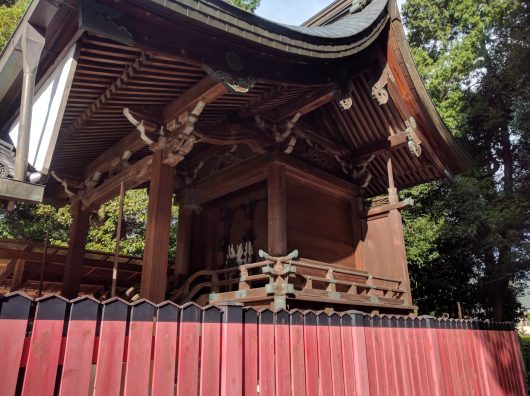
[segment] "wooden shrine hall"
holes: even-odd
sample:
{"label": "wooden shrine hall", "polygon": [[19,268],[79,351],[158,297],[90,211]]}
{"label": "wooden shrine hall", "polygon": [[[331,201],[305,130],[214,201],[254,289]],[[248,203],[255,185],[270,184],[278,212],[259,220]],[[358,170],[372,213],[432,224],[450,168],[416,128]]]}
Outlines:
{"label": "wooden shrine hall", "polygon": [[[421,81],[410,53],[395,0],[338,0],[299,27],[274,23],[217,0],[34,0],[0,57],[0,139],[17,146],[13,176],[6,173],[0,181],[0,195],[7,200],[41,200],[58,205],[70,204],[73,217],[61,291],[66,298],[77,297],[81,282],[90,212],[119,194],[120,190],[148,187],[149,201],[140,295],[156,303],[169,298],[178,303],[194,301],[204,305],[234,302],[260,307],[359,310],[370,312],[409,313],[415,309],[411,294],[400,211],[411,203],[399,199],[397,190],[463,172],[470,161],[443,124]],[[172,276],[168,277],[168,256],[171,207],[177,201],[179,206],[177,247]]]}

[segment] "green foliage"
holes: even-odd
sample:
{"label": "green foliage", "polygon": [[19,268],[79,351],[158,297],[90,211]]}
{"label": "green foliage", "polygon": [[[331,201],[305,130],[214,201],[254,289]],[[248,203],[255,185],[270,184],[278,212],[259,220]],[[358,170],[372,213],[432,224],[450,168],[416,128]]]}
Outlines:
{"label": "green foliage", "polygon": [[[122,227],[122,232],[120,246],[120,253],[130,255],[139,256],[143,256],[145,234],[145,230],[147,219],[148,195],[146,189],[129,191],[125,194],[124,205],[124,220]],[[90,229],[87,244],[88,249],[114,252],[116,236],[116,226],[118,219],[119,198],[117,197],[100,207],[98,211],[92,214],[90,224]],[[176,235],[178,208],[173,205],[172,212],[172,218],[170,232],[170,257],[173,258],[176,245]]]}
{"label": "green foliage", "polygon": [[229,3],[235,6],[252,13],[258,8],[262,0],[227,0]]}
{"label": "green foliage", "polygon": [[451,183],[446,181],[427,184],[405,191],[403,195],[413,197],[417,204],[409,213],[404,213],[405,231],[414,295],[422,313],[454,313],[456,302],[463,302],[465,314],[506,320],[516,318],[522,312],[516,298],[524,286],[530,266],[529,248],[530,214],[530,135],[529,131],[530,109],[529,93],[530,63],[530,5],[528,1],[494,0],[486,2],[479,0],[408,0],[403,7],[403,13],[414,58],[428,90],[442,118],[453,133],[468,150],[475,160],[474,168]]}
{"label": "green foliage", "polygon": [[[67,246],[71,219],[68,206],[57,209],[49,205],[40,205],[18,204],[14,212],[0,211],[0,237],[4,238],[25,239],[37,241],[43,241],[48,230],[50,244]],[[125,194],[124,207],[124,214],[120,244],[120,254],[139,256],[143,256],[145,232],[147,217],[148,196],[146,189],[129,191]],[[86,245],[87,249],[109,252],[114,252],[116,239],[116,227],[118,216],[119,198],[115,198],[102,206],[90,216],[90,227]],[[173,205],[170,232],[170,262],[175,258],[178,207]]]}
{"label": "green foliage", "polygon": [[30,1],[28,0],[13,0],[5,1],[5,0],[0,2],[0,48],[3,48],[7,42],[7,41],[15,29],[20,19],[24,13]]}

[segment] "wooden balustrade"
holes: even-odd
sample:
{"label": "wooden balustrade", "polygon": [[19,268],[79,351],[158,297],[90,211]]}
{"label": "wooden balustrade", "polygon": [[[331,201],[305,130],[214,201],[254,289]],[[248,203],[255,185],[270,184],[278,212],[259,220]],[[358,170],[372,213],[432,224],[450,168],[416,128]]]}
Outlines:
{"label": "wooden balustrade", "polygon": [[181,303],[192,301],[216,304],[228,302],[239,302],[256,306],[267,306],[274,303],[284,308],[287,300],[313,301],[326,306],[344,305],[354,307],[367,307],[375,310],[386,307],[393,309],[411,311],[415,308],[404,298],[406,294],[401,280],[373,275],[363,271],[338,267],[330,264],[302,258],[297,260],[285,258],[276,260],[271,259],[219,270],[202,270],[190,276],[182,286],[173,293],[171,300]]}

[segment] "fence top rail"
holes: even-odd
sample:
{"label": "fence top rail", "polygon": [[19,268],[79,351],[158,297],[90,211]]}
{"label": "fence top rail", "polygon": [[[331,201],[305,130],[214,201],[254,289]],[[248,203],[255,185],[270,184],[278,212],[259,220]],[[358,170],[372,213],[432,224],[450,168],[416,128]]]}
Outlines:
{"label": "fence top rail", "polygon": [[[165,301],[159,304],[155,304],[145,299],[130,303],[116,297],[103,301],[99,301],[90,296],[84,296],[69,300],[57,295],[49,295],[34,299],[21,292],[15,292],[0,296],[0,320],[28,320],[36,319],[74,320],[85,317],[78,312],[95,309],[110,312],[121,312],[118,320],[127,320],[127,311],[138,311],[147,308],[154,321],[158,312],[165,310],[175,310],[179,312],[194,311],[200,311],[202,315],[193,315],[199,320],[209,310],[219,310],[221,314],[236,310],[242,315],[226,315],[227,318],[242,317],[250,312],[257,316],[270,315],[277,317],[281,315],[325,318],[318,322],[332,325],[334,321],[326,319],[334,318],[339,320],[343,326],[345,321],[349,325],[368,327],[430,328],[445,329],[461,329],[514,331],[514,324],[510,322],[500,322],[482,321],[475,319],[450,319],[427,316],[376,314],[368,314],[360,311],[332,312],[294,309],[289,311],[283,310],[273,311],[269,309],[257,309],[253,307],[244,307],[240,304],[231,303],[201,307],[193,302],[178,305],[170,301]],[[181,314],[181,320],[190,316]],[[72,316],[74,310],[79,317]],[[79,308],[73,310],[74,305]]]}

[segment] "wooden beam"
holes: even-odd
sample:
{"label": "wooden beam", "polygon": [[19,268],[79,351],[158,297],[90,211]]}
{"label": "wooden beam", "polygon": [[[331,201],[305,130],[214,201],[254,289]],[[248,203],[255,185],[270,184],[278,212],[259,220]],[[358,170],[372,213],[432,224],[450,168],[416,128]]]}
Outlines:
{"label": "wooden beam", "polygon": [[164,126],[173,121],[182,113],[192,109],[201,101],[205,104],[210,103],[226,92],[226,88],[223,83],[217,81],[210,76],[207,76],[164,108],[163,114]]}
{"label": "wooden beam", "polygon": [[353,153],[353,157],[352,161],[357,162],[361,161],[373,155],[377,156],[389,151],[395,150],[404,146],[407,144],[407,135],[405,132],[390,135],[386,140],[382,140],[365,146],[358,150]]}
{"label": "wooden beam", "polygon": [[101,185],[89,191],[79,199],[83,202],[83,209],[87,209],[99,206],[118,195],[121,183],[123,182],[126,190],[131,189],[149,180],[150,176],[151,163],[153,159],[153,155],[150,155],[143,158],[116,175],[111,177],[103,182]]}
{"label": "wooden beam", "polygon": [[258,129],[255,123],[243,122],[245,123],[228,123],[217,125],[205,124],[199,124],[195,127],[195,131],[201,138],[202,142],[214,145],[227,145],[246,144],[255,152],[260,153],[265,153],[265,147],[272,145],[273,141],[268,136]]}
{"label": "wooden beam", "polygon": [[388,204],[369,209],[366,214],[366,217],[370,217],[378,215],[384,213],[386,213],[392,210],[401,210],[413,205],[413,201],[410,199],[405,199],[405,200],[394,203]]}
{"label": "wooden beam", "polygon": [[[145,141],[141,139],[140,133],[135,127],[135,129],[100,155],[86,167],[85,173],[85,177],[91,177],[97,172],[103,173],[108,171],[113,167],[113,163],[120,160],[125,152],[129,152],[132,154],[140,150],[148,144]],[[144,121],[144,125],[146,132],[155,132],[157,125],[152,123]]]}
{"label": "wooden beam", "polygon": [[335,86],[329,86],[324,88],[319,89],[307,93],[293,102],[280,108],[266,114],[266,117],[277,123],[290,117],[298,113],[302,116],[330,102],[334,97]]}
{"label": "wooden beam", "polygon": [[273,162],[269,165],[268,172],[268,253],[275,256],[282,256],[287,254],[287,223],[286,192],[285,168],[279,163]]}
{"label": "wooden beam", "polygon": [[[30,262],[40,262],[42,259],[42,252],[35,252],[23,251],[12,249],[0,249],[0,258],[16,260],[22,260]],[[113,263],[110,261],[86,258],[83,258],[82,265],[85,268],[112,270]],[[47,263],[65,265],[67,256],[62,254],[47,254]],[[120,271],[135,272],[141,272],[141,265],[128,263],[120,263]],[[0,281],[2,281],[1,275],[0,273]],[[53,250],[52,246],[49,250]]]}
{"label": "wooden beam", "polygon": [[163,152],[160,150],[153,154],[152,169],[152,175],[150,184],[147,222],[144,253],[140,294],[144,298],[146,298],[155,303],[161,302],[165,299],[165,295],[167,286],[167,273],[169,242],[169,233],[171,217],[171,212],[174,176],[174,168],[163,163]]}
{"label": "wooden beam", "polygon": [[200,198],[201,204],[223,196],[251,185],[264,180],[267,178],[267,164],[269,160],[268,156],[261,155],[252,158],[242,163],[238,166],[231,167],[216,174],[202,179],[192,187],[200,190]]}
{"label": "wooden beam", "polygon": [[89,211],[83,210],[81,201],[77,200],[71,204],[72,222],[70,228],[70,233],[66,263],[64,271],[64,281],[61,294],[68,299],[76,298],[79,292],[81,280],[81,275],[82,265],[85,253],[85,247],[88,234],[89,224]]}

